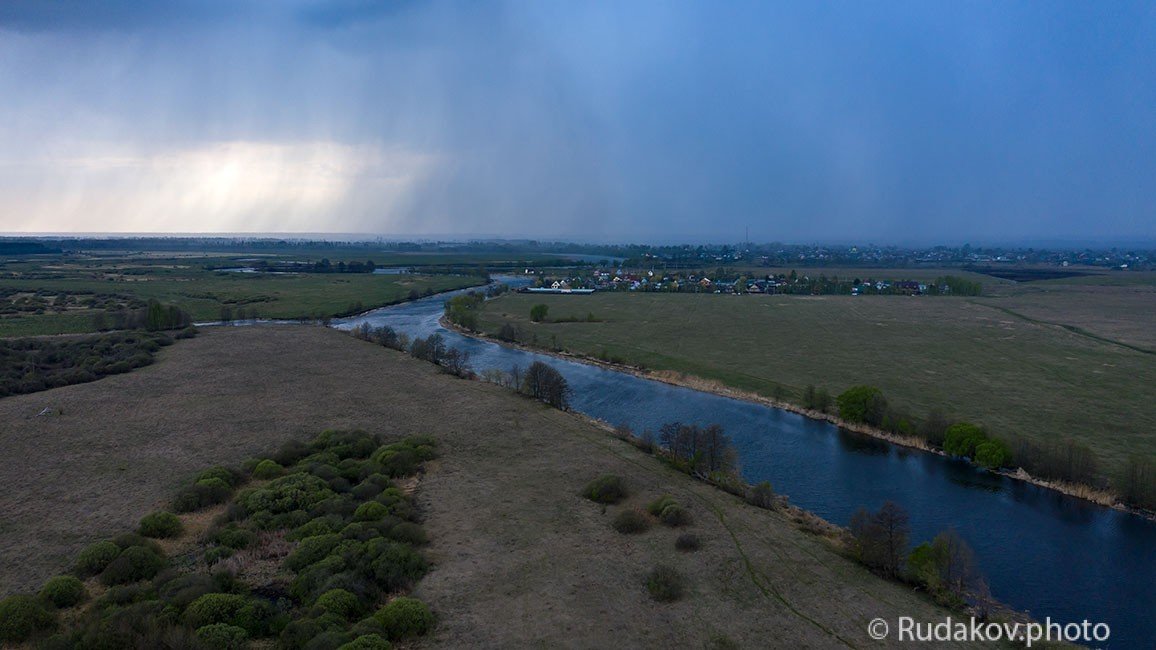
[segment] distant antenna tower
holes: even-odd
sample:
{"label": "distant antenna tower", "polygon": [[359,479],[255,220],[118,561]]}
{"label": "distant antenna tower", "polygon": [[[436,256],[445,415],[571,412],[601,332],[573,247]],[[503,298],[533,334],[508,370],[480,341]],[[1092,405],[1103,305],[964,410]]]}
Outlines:
{"label": "distant antenna tower", "polygon": [[749,225],[745,227],[745,250],[748,251],[750,250],[749,239]]}

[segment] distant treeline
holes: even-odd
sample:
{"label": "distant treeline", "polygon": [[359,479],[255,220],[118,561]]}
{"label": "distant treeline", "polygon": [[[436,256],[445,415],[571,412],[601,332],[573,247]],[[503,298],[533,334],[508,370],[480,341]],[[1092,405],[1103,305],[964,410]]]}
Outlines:
{"label": "distant treeline", "polygon": [[0,241],[0,255],[21,255],[44,254],[55,254],[63,252],[59,247],[48,246],[40,242],[34,241],[22,240],[20,241]]}
{"label": "distant treeline", "polygon": [[327,257],[312,263],[288,262],[282,262],[263,260],[258,260],[252,264],[252,268],[259,272],[286,272],[309,273],[372,273],[378,268],[371,258],[365,261],[340,261],[334,264]]}
{"label": "distant treeline", "polygon": [[1103,475],[1095,452],[1085,444],[1069,438],[1060,438],[1039,442],[1013,434],[994,435],[983,427],[969,422],[953,422],[940,410],[934,409],[919,423],[907,412],[891,405],[877,387],[861,385],[849,389],[833,399],[827,391],[810,386],[805,389],[801,406],[805,408],[828,413],[833,407],[840,418],[848,422],[865,424],[898,435],[920,438],[931,448],[940,449],[950,455],[967,459],[988,469],[1021,468],[1033,477],[1086,486],[1096,489],[1113,488],[1127,504],[1156,510],[1156,459],[1133,455],[1122,474],[1107,479]]}
{"label": "distant treeline", "polygon": [[174,304],[163,304],[151,298],[142,308],[124,308],[97,312],[94,316],[94,327],[99,331],[130,329],[143,329],[149,331],[161,331],[187,328],[193,323],[189,313]]}
{"label": "distant treeline", "polygon": [[196,334],[193,329],[185,329],[172,336],[158,332],[120,332],[75,338],[33,338],[0,340],[0,396],[37,392],[62,386],[92,381],[108,375],[123,373],[153,363],[155,353],[161,348],[171,344],[175,338],[184,338]]}

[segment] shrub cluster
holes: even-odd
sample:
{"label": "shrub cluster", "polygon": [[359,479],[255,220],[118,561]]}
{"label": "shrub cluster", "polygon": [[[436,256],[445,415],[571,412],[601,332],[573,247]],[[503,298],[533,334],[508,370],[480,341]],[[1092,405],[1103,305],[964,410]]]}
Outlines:
{"label": "shrub cluster", "polygon": [[51,578],[43,586],[39,594],[42,599],[58,608],[64,608],[71,607],[83,601],[86,595],[84,584],[76,577],[71,575],[64,575]]}
{"label": "shrub cluster", "polygon": [[638,534],[647,531],[651,525],[651,520],[645,513],[632,509],[622,510],[613,520],[612,527],[620,533],[627,534]]}
{"label": "shrub cluster", "polygon": [[55,618],[42,602],[30,596],[24,595],[14,595],[0,601],[0,642],[7,643],[20,643],[26,640],[34,633],[51,627],[55,622]]}
{"label": "shrub cluster", "polygon": [[145,516],[140,522],[139,531],[141,536],[153,538],[169,538],[179,536],[183,529],[182,521],[172,513],[164,511],[158,511]]}
{"label": "shrub cluster", "polygon": [[244,476],[239,472],[231,469],[217,466],[203,472],[196,478],[194,483],[181,489],[173,500],[170,508],[177,513],[183,513],[192,512],[207,507],[223,503],[228,500],[236,488],[244,482]]}
{"label": "shrub cluster", "polygon": [[36,392],[62,386],[92,381],[108,375],[124,373],[152,363],[156,352],[162,347],[172,344],[173,338],[163,333],[135,332],[116,332],[107,334],[66,339],[34,338],[0,340],[0,397]]}
{"label": "shrub cluster", "polygon": [[647,505],[647,512],[652,515],[658,518],[660,522],[667,526],[674,527],[684,526],[691,523],[691,518],[689,512],[675,501],[670,495],[665,495],[653,501]]}
{"label": "shrub cluster", "polygon": [[[432,439],[416,437],[385,445],[365,432],[325,431],[310,443],[290,443],[271,458],[284,473],[263,483],[241,488],[242,474],[226,468],[213,468],[199,475],[194,486],[213,485],[233,495],[232,502],[201,539],[206,563],[170,568],[158,545],[143,535],[172,535],[174,514],[156,512],[142,519],[140,534],[129,534],[85,548],[75,564],[80,575],[96,575],[108,588],[101,598],[74,618],[57,635],[44,639],[55,618],[49,606],[68,607],[85,598],[83,584],[73,576],[61,576],[46,583],[38,598],[19,596],[0,601],[0,642],[19,642],[40,635],[46,647],[151,647],[244,648],[251,642],[288,648],[388,648],[389,641],[424,634],[434,623],[429,608],[414,598],[398,597],[374,614],[370,605],[411,586],[427,572],[428,563],[416,547],[427,541],[412,500],[392,483],[392,478],[420,471],[422,462],[437,456]],[[287,587],[248,584],[252,563],[273,563],[290,577]]]}
{"label": "shrub cluster", "polygon": [[620,477],[613,475],[604,475],[595,479],[586,485],[581,493],[583,497],[598,503],[609,504],[614,504],[622,500],[629,494],[624,480]]}
{"label": "shrub cluster", "polygon": [[433,614],[423,602],[417,599],[403,596],[391,601],[373,616],[381,624],[389,639],[395,640],[423,635],[431,628],[434,622]]}
{"label": "shrub cluster", "polygon": [[995,469],[1007,466],[1012,461],[1012,453],[1005,443],[989,437],[983,428],[967,422],[961,422],[952,425],[946,429],[943,447],[944,451],[951,455],[970,458],[973,462],[989,469]]}

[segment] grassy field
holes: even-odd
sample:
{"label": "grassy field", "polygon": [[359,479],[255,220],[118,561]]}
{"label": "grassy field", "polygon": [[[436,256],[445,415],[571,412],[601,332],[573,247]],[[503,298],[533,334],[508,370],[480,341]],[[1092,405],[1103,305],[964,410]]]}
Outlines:
{"label": "grassy field", "polygon": [[[1122,290],[1088,284],[1068,285],[1052,283],[1043,288],[1008,285],[996,296],[981,298],[715,295],[600,293],[588,296],[506,295],[487,304],[481,327],[494,334],[505,321],[512,321],[543,345],[555,345],[587,355],[615,357],[650,368],[692,374],[772,397],[780,385],[788,398],[797,397],[808,383],[836,393],[861,383],[879,386],[892,403],[920,418],[938,406],[954,417],[983,423],[996,433],[1007,432],[1039,440],[1067,436],[1093,446],[1108,476],[1120,469],[1130,453],[1156,454],[1156,357],[1127,345],[1150,345],[1153,306],[1151,285]],[[584,319],[592,313],[599,322],[530,323],[530,307],[538,302],[549,305],[549,319]]]}
{"label": "grassy field", "polygon": [[206,266],[240,264],[239,259],[205,256],[160,257],[136,255],[120,257],[110,256],[23,261],[4,265],[0,278],[0,291],[9,297],[0,300],[13,308],[31,302],[37,308],[0,315],[0,337],[74,333],[94,330],[93,315],[105,306],[150,299],[177,304],[199,321],[219,320],[224,305],[266,318],[290,318],[331,316],[398,302],[413,292],[442,291],[480,283],[479,276],[443,275],[378,275],[363,273],[333,274],[259,274],[206,270]]}
{"label": "grassy field", "polygon": [[[208,465],[232,463],[325,428],[360,428],[387,435],[419,432],[436,437],[442,457],[432,463],[417,492],[434,568],[414,591],[438,616],[438,625],[424,647],[760,647],[790,643],[791,647],[872,647],[865,625],[875,617],[936,621],[947,615],[908,588],[882,581],[833,550],[829,542],[796,529],[782,514],[750,507],[734,497],[681,474],[573,416],[542,406],[493,385],[455,379],[420,361],[331,330],[302,326],[212,329],[164,350],[157,365],[99,381],[0,400],[0,458],[0,536],[0,593],[32,588],[57,571],[84,545],[130,528]],[[609,524],[620,509],[637,507],[666,492],[689,507],[703,549],[683,554],[673,548],[678,531],[659,526],[641,535],[620,535]],[[652,601],[643,585],[643,575],[658,563],[670,564],[688,579],[689,591],[681,601],[665,604]],[[585,482],[605,472],[625,477],[633,493],[623,505],[604,507],[577,496]],[[47,405],[60,409],[58,417],[35,417]]]}

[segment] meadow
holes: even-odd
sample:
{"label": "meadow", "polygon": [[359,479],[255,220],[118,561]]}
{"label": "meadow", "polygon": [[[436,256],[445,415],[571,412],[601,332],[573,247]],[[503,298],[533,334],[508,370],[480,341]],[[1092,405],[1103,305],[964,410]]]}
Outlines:
{"label": "meadow", "polygon": [[[728,295],[607,292],[586,296],[508,294],[486,304],[480,328],[493,335],[510,322],[539,345],[718,381],[738,389],[798,402],[809,384],[836,394],[854,385],[868,384],[880,387],[891,403],[919,419],[938,407],[951,418],[983,423],[993,434],[1014,434],[1038,441],[1068,437],[1089,445],[1099,458],[1102,474],[1111,477],[1122,470],[1130,454],[1156,455],[1156,355],[1148,353],[1156,287],[1142,282],[1120,286],[1116,275],[1100,283],[1090,279],[1013,284],[994,280],[985,284],[985,297],[823,296]],[[530,310],[534,304],[549,305],[546,322],[531,323]]]}
{"label": "meadow", "polygon": [[173,255],[127,254],[109,255],[72,255],[8,261],[0,269],[0,337],[77,333],[95,331],[97,313],[109,308],[138,305],[150,299],[180,306],[199,322],[220,320],[224,308],[237,317],[285,319],[335,317],[401,301],[414,294],[420,295],[482,283],[478,275],[434,274],[381,275],[366,273],[300,273],[286,274],[246,273],[218,270],[223,267],[243,267],[252,255],[225,256],[209,253]]}
{"label": "meadow", "polygon": [[[0,501],[0,595],[37,589],[53,575],[66,570],[82,547],[136,528],[143,515],[165,506],[209,466],[237,466],[290,440],[309,440],[323,428],[360,429],[391,439],[416,433],[436,439],[439,458],[428,462],[414,499],[430,543],[421,550],[432,567],[411,593],[429,605],[437,620],[421,647],[625,646],[632,647],[747,647],[785,638],[802,647],[864,646],[867,623],[876,617],[939,620],[948,614],[908,587],[882,580],[844,555],[830,538],[805,532],[784,512],[762,509],[680,472],[592,424],[489,383],[457,379],[418,359],[317,326],[204,329],[199,336],[163,350],[157,363],[131,373],[0,401],[0,455],[11,461],[0,468],[0,489],[22,498]],[[638,510],[667,494],[685,508],[692,523],[676,530],[658,524],[639,534],[622,534],[613,527],[623,513]],[[606,473],[623,477],[629,495],[617,505],[594,504],[580,495],[587,482]],[[685,582],[682,596],[672,603],[655,599],[646,584],[658,565],[675,569]],[[678,550],[676,540],[688,530],[698,538],[698,550]],[[45,403],[60,407],[60,416],[34,417]]]}

